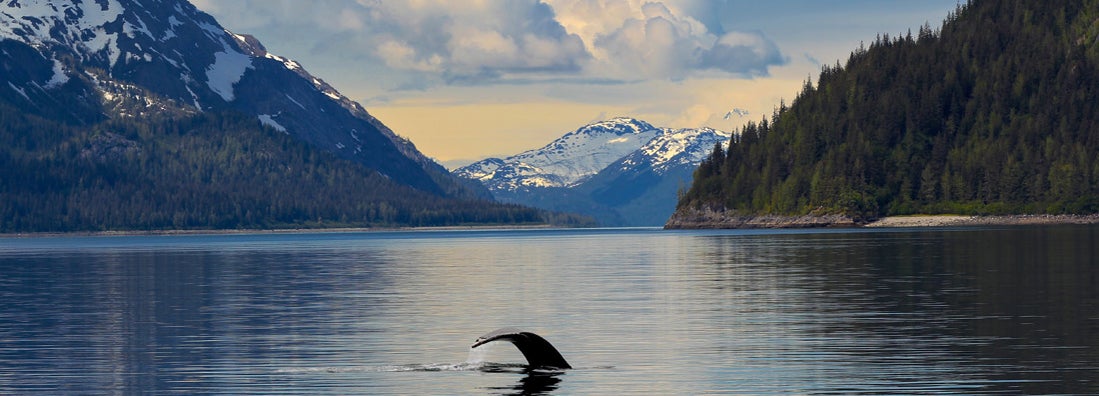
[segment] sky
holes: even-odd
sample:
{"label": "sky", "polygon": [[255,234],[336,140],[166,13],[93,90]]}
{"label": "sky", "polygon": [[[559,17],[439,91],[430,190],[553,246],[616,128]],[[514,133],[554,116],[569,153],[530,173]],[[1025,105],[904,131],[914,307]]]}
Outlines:
{"label": "sky", "polygon": [[272,53],[293,59],[365,108],[397,133],[412,140],[421,151],[451,168],[485,158],[507,156],[539,147],[586,124],[620,116],[635,117],[661,127],[682,128],[708,127],[728,131],[771,114],[782,99],[790,104],[807,79],[815,81],[823,64],[842,62],[862,43],[870,44],[881,32],[892,35],[915,31],[926,22],[936,29],[959,2],[955,0],[504,0],[191,0],[198,8],[214,16],[227,30],[255,35]]}

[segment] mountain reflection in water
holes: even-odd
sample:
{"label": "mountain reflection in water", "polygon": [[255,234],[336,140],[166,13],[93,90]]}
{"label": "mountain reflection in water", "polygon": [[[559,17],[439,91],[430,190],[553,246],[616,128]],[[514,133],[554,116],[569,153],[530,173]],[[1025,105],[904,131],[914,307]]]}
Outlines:
{"label": "mountain reflection in water", "polygon": [[[0,394],[164,393],[245,394],[505,394],[906,393],[1095,394],[1099,386],[1099,226],[1013,228],[767,231],[537,230],[104,237],[0,238]],[[470,342],[489,328],[519,326],[548,336],[576,370],[526,370],[522,356],[512,346],[490,349],[481,361],[464,362]]]}

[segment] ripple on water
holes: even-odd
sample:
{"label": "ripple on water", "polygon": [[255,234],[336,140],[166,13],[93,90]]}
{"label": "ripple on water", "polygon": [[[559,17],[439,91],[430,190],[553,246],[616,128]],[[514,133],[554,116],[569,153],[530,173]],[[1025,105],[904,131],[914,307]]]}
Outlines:
{"label": "ripple on water", "polygon": [[[209,394],[663,394],[1040,393],[1099,394],[1099,321],[1093,309],[1099,302],[1099,227],[996,230],[691,232],[559,230],[479,232],[86,238],[0,241],[0,393],[37,394],[190,393]],[[468,346],[486,330],[517,325],[546,336],[577,369],[557,371],[526,370],[523,358],[511,344],[472,352]]]}

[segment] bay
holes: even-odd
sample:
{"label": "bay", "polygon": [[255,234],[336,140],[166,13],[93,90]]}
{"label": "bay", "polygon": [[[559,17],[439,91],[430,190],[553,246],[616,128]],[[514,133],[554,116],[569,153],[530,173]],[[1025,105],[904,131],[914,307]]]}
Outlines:
{"label": "bay", "polygon": [[[651,229],[511,230],[26,238],[0,238],[0,394],[202,393],[207,394],[664,394],[1099,393],[1099,226],[1044,227],[846,230],[669,231]],[[505,325],[535,331],[557,345],[574,370],[525,370],[522,356],[510,344],[494,343],[470,351],[474,338]]]}

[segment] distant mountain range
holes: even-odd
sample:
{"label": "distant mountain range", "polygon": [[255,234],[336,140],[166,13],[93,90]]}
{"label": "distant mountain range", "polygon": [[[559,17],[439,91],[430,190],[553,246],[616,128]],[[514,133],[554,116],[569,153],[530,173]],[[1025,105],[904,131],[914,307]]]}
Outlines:
{"label": "distant mountain range", "polygon": [[630,118],[616,118],[587,125],[567,134],[543,147],[505,158],[491,158],[454,170],[455,175],[480,182],[499,200],[553,210],[580,213],[594,217],[604,226],[662,226],[674,209],[677,191],[689,185],[692,173],[702,159],[709,155],[717,144],[727,142],[730,135],[711,129],[679,129],[659,128],[643,121]]}
{"label": "distant mountain range", "polygon": [[[59,231],[104,228],[222,228],[314,225],[446,225],[472,223],[538,222],[541,215],[510,205],[491,204],[488,190],[452,175],[361,107],[294,61],[268,52],[255,37],[227,32],[215,19],[182,0],[5,0],[0,6],[0,146],[0,163],[3,167],[0,231],[38,230]],[[161,195],[191,197],[164,208]],[[182,152],[180,138],[195,139],[191,152]],[[233,168],[235,159],[261,168]],[[217,178],[236,180],[237,186],[217,185]],[[302,191],[303,186],[314,186],[317,191]],[[134,192],[129,196],[117,196],[122,190]],[[133,212],[154,211],[146,216]]]}

